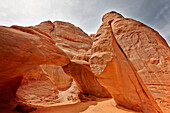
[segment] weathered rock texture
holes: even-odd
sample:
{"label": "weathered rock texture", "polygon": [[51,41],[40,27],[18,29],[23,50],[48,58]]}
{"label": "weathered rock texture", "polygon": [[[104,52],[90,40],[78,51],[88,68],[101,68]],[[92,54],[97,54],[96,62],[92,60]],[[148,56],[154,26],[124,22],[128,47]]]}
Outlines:
{"label": "weathered rock texture", "polygon": [[100,84],[106,88],[111,94],[115,100],[117,104],[133,110],[140,111],[147,113],[168,113],[170,110],[170,86],[169,88],[170,81],[169,77],[170,73],[170,58],[170,50],[167,44],[161,36],[157,32],[143,24],[137,21],[130,19],[126,19],[121,15],[115,12],[111,12],[103,15],[103,22],[96,34],[95,37],[93,35],[94,40],[92,48],[92,56],[90,59],[90,66],[92,70],[95,74]]}
{"label": "weathered rock texture", "polygon": [[[47,21],[35,26],[27,27],[14,26],[10,27],[0,27],[0,97],[0,107],[11,107],[15,105],[14,98],[17,90],[21,82],[21,86],[17,93],[19,98],[27,97],[26,93],[28,93],[30,98],[31,92],[24,92],[28,87],[30,91],[33,85],[38,84],[37,90],[42,90],[36,93],[35,89],[32,89],[38,96],[31,96],[31,98],[36,98],[43,97],[44,99],[40,98],[40,101],[52,101],[48,98],[49,94],[53,100],[63,94],[68,94],[67,91],[71,92],[76,89],[75,85],[71,82],[73,77],[81,93],[94,95],[100,97],[108,97],[112,95],[118,105],[125,107],[129,109],[146,113],[170,113],[170,50],[166,42],[157,32],[145,25],[135,20],[125,18],[121,15],[115,12],[109,12],[103,16],[103,22],[96,34],[90,37],[79,28],[69,23],[58,21],[53,22]],[[53,65],[43,65],[41,64],[55,64]],[[66,72],[70,77],[66,77]],[[69,89],[71,83],[73,84]],[[59,67],[57,66],[62,66],[63,68]],[[61,95],[61,90],[63,91]]]}
{"label": "weathered rock texture", "polygon": [[87,52],[91,47],[93,42],[91,38],[79,28],[69,23],[59,21],[55,21],[54,24],[54,29],[51,33],[51,37],[53,38],[56,43],[57,47],[60,47],[69,57],[71,59],[75,56],[83,54]]}
{"label": "weathered rock texture", "polygon": [[[130,62],[132,66],[130,67],[134,67],[134,68],[136,72],[138,78],[139,76],[139,81],[147,94],[151,100],[153,99],[157,104],[160,108],[163,113],[167,113],[170,112],[170,49],[168,45],[164,39],[159,35],[159,33],[145,25],[141,23],[131,19],[123,19],[119,21],[113,21],[111,25],[112,26],[112,30],[116,39],[118,43],[122,49],[125,55]],[[149,94],[153,95],[152,96],[151,98]]]}
{"label": "weathered rock texture", "polygon": [[41,32],[41,33],[46,35],[52,37],[52,38],[55,42],[57,47],[61,48],[69,57],[71,59],[75,56],[83,54],[87,52],[91,47],[93,42],[91,38],[84,32],[79,28],[75,26],[74,25],[67,22],[57,21],[53,22],[53,23],[49,21],[46,21],[39,24],[31,28],[37,29],[36,30]]}
{"label": "weathered rock texture", "polygon": [[54,28],[52,32],[51,31],[51,36],[54,40],[56,43],[57,47],[59,47],[68,55],[71,60],[77,61],[77,63],[72,62],[65,67],[64,66],[65,70],[69,70],[69,71],[67,74],[73,78],[77,84],[79,88],[80,92],[84,93],[85,94],[89,94],[94,95],[100,97],[110,97],[110,95],[106,89],[99,84],[96,78],[91,71],[89,67],[88,61],[91,56],[91,48],[93,41],[90,37],[79,28],[69,23],[59,21],[55,21],[54,24]]}
{"label": "weathered rock texture", "polygon": [[54,65],[42,65],[40,66],[42,70],[48,77],[57,88],[57,89],[61,91],[64,90],[68,89],[71,85],[73,80],[66,74],[65,73],[62,68],[62,67]]}
{"label": "weathered rock texture", "polygon": [[[60,66],[52,65],[41,65],[31,69],[27,72],[23,74],[23,79],[18,89],[16,94],[18,102],[21,104],[25,104],[38,105],[59,103],[67,101],[66,99],[70,97],[68,96],[72,96],[72,97],[77,95],[75,98],[79,98],[78,97],[78,91],[77,87],[76,90],[72,90],[72,95],[71,93],[67,93],[67,95],[61,95],[60,93],[69,89],[74,84],[72,83],[73,81],[69,76],[65,74],[63,70]],[[64,101],[63,98],[66,98]]]}
{"label": "weathered rock texture", "polygon": [[15,95],[17,89],[21,81],[21,77],[22,73],[26,71],[28,69],[37,65],[44,64],[54,64],[58,65],[63,66],[69,63],[69,59],[65,53],[55,45],[55,43],[50,37],[43,34],[38,31],[28,27],[27,28],[15,26],[11,27],[0,27],[0,73],[0,102],[0,106],[9,107],[8,103],[9,104],[13,104],[13,99],[12,99]]}
{"label": "weathered rock texture", "polygon": [[[0,27],[0,58],[2,59],[0,62],[1,71],[0,76],[0,100],[1,98],[0,106],[9,107],[11,103],[15,105],[14,98],[17,90],[20,84],[22,79],[22,75],[24,75],[24,80],[28,81],[31,83],[30,79],[26,80],[26,77],[32,77],[31,72],[37,74],[35,78],[44,70],[52,77],[54,71],[59,71],[60,69],[45,67],[46,68],[41,68],[45,66],[35,67],[42,64],[53,64],[61,66],[67,65],[71,59],[74,59],[88,61],[90,57],[90,49],[92,45],[92,39],[85,33],[79,28],[69,23],[57,21],[53,23],[49,21],[47,21],[39,24],[39,25],[27,27],[16,26],[8,27]],[[65,83],[57,82],[57,78],[51,78],[47,79],[47,74],[46,77],[40,77],[40,81],[47,81],[48,85],[55,88],[62,90],[67,89],[68,83],[70,86],[70,82]],[[89,94],[95,94],[99,96],[104,97],[103,90],[96,90],[92,93],[93,87],[89,87],[88,80],[88,79],[92,79],[87,77],[86,81],[82,83],[80,82],[76,82],[80,88],[78,89],[84,89],[81,91]],[[104,89],[98,82],[94,76],[95,79],[89,80],[93,82],[98,86],[95,87],[101,87]],[[31,68],[34,67],[32,70],[26,74],[22,74]],[[81,79],[81,70],[80,73],[76,78]],[[88,86],[89,90],[82,88]],[[38,77],[35,83],[39,81]],[[109,93],[105,90],[108,95]],[[63,72],[64,76],[66,74]],[[66,81],[68,79],[64,78]],[[52,84],[55,83],[55,85]],[[22,84],[23,85],[24,81]]]}

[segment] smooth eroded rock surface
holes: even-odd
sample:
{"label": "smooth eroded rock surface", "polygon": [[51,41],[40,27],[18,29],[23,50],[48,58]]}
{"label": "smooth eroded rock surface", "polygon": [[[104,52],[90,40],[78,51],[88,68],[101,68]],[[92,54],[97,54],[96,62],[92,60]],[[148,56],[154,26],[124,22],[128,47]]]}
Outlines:
{"label": "smooth eroded rock surface", "polygon": [[73,61],[67,65],[63,68],[66,73],[74,79],[78,86],[80,92],[82,92],[84,94],[92,95],[102,98],[110,97],[110,95],[108,91],[102,86],[101,86],[97,80],[97,79],[94,75],[90,69],[90,66],[86,63],[82,61],[78,60],[74,60],[76,61]]}

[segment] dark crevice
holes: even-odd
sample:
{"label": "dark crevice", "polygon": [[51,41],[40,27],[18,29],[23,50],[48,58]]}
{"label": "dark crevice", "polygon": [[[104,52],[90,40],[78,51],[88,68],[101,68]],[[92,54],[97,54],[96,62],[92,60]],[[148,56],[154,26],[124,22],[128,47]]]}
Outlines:
{"label": "dark crevice", "polygon": [[54,30],[55,29],[55,25],[56,24],[52,23],[53,24],[53,28],[50,32],[50,36],[51,34]]}
{"label": "dark crevice", "polygon": [[18,104],[14,109],[14,111],[16,111],[24,113],[29,113],[36,110],[37,108],[32,107],[25,105],[20,105]]}
{"label": "dark crevice", "polygon": [[[123,50],[117,42],[115,38],[115,40],[119,48],[126,58],[128,60],[128,59]],[[128,62],[129,62],[130,61],[128,61]]]}
{"label": "dark crevice", "polygon": [[147,85],[153,85],[164,86],[170,86],[170,85],[160,84],[144,84]]}
{"label": "dark crevice", "polygon": [[95,36],[96,37],[98,37],[102,34],[100,33]]}

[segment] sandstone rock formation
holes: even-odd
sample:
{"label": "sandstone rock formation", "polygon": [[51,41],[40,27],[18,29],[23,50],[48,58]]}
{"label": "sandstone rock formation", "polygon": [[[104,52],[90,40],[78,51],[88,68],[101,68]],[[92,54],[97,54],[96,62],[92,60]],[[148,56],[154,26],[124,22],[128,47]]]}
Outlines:
{"label": "sandstone rock formation", "polygon": [[[64,85],[62,86],[63,83],[57,81],[56,77],[47,79],[47,76],[41,71],[47,72],[52,77],[54,71],[59,74],[62,69],[58,69],[54,68],[49,68],[49,66],[45,66],[35,67],[35,66],[43,64],[53,64],[63,66],[69,63],[70,59],[76,59],[83,60],[87,61],[90,57],[89,52],[92,44],[92,39],[85,33],[79,28],[69,23],[57,21],[53,23],[49,21],[47,21],[39,24],[39,25],[27,27],[15,26],[9,27],[11,28],[5,27],[1,27],[1,31],[0,36],[1,40],[1,51],[2,51],[0,56],[3,60],[1,62],[1,67],[4,66],[4,70],[2,72],[0,76],[2,81],[0,81],[2,86],[1,90],[2,94],[0,94],[3,100],[1,105],[5,107],[10,105],[8,104],[15,104],[15,102],[10,102],[15,96],[16,91],[18,88],[22,79],[22,75],[24,75],[24,80],[22,80],[31,84],[31,73],[33,73],[37,83],[39,83],[41,80],[44,81],[46,80],[47,84],[45,85],[51,85],[51,87],[57,90],[64,90],[70,87],[70,82],[64,82]],[[89,80],[96,85],[96,87],[100,87],[103,89],[92,91],[95,86],[89,87],[88,81],[81,82],[77,82],[79,87],[79,89],[83,89],[81,93],[95,94],[102,97],[106,97],[103,92],[104,90],[108,96],[110,96],[108,92],[101,86],[96,79]],[[28,87],[24,87],[24,82],[22,82],[20,90],[20,98],[22,98],[21,95],[24,95],[22,92],[26,91]],[[42,74],[46,76],[41,78],[40,79],[36,78],[38,76]],[[77,74],[77,78],[81,79],[81,73],[83,73],[83,69],[78,76]],[[81,87],[88,86],[89,91]],[[64,77],[65,73],[63,71],[61,76]],[[16,85],[11,85],[13,80]],[[23,74],[29,69],[30,72]],[[27,81],[26,77],[30,77]],[[63,80],[67,80],[66,76]],[[15,89],[13,90],[6,90],[8,89]],[[87,52],[88,54],[82,55]],[[34,68],[30,70],[33,66]]]}
{"label": "sandstone rock formation", "polygon": [[[73,78],[76,83],[80,92],[89,95],[93,95],[99,97],[110,97],[110,93],[118,105],[134,111],[148,113],[170,113],[170,107],[170,48],[164,39],[153,29],[135,20],[126,18],[116,12],[109,12],[102,17],[103,22],[96,34],[91,35],[89,36],[79,28],[69,23],[58,21],[53,22],[49,21],[43,22],[36,26],[24,27],[17,26],[7,27],[0,26],[0,97],[0,108],[14,107],[16,103],[14,101],[18,87],[20,86],[17,95],[20,100],[27,98],[31,98],[29,102],[37,103],[38,98],[40,103],[45,101],[51,103],[59,102],[58,98],[62,95],[67,96],[65,95],[76,90],[76,86],[72,80]],[[53,65],[44,65],[46,64],[55,64]],[[36,90],[40,90],[40,92],[36,92]],[[36,98],[34,102],[33,102],[34,98]]]}
{"label": "sandstone rock formation", "polygon": [[71,59],[75,56],[83,54],[87,52],[91,47],[93,42],[91,38],[79,28],[69,23],[59,21],[55,21],[54,24],[55,26],[53,32],[52,30],[51,36],[54,40],[56,43],[57,47],[60,47],[69,57]]}
{"label": "sandstone rock formation", "polygon": [[[154,100],[159,107],[163,113],[167,113],[170,112],[170,49],[168,45],[164,39],[159,35],[159,33],[145,25],[141,23],[131,19],[123,19],[119,21],[113,21],[111,25],[112,26],[112,30],[116,39],[118,43],[122,49],[125,55],[129,60],[133,66],[137,74],[137,77],[139,77],[139,80],[147,95],[149,96],[150,100]],[[127,28],[124,27],[127,26]],[[152,97],[150,95],[151,93]]]}
{"label": "sandstone rock formation", "polygon": [[13,104],[13,99],[15,95],[17,89],[21,81],[22,77],[20,77],[24,71],[25,72],[28,69],[37,65],[44,64],[54,64],[58,65],[63,66],[69,63],[69,59],[65,53],[55,45],[55,42],[48,36],[38,31],[28,27],[20,27],[16,26],[10,27],[5,27],[1,26],[0,29],[0,73],[0,102],[0,106],[3,107],[9,107],[9,104]]}
{"label": "sandstone rock formation", "polygon": [[74,56],[80,55],[85,53],[90,49],[93,42],[91,38],[84,32],[79,28],[75,26],[74,25],[67,22],[57,21],[53,22],[53,23],[49,21],[46,21],[39,24],[31,28],[37,29],[36,30],[41,32],[43,35],[44,33],[52,38],[55,42],[57,47],[61,48],[68,56],[71,60]]}
{"label": "sandstone rock formation", "polygon": [[[41,65],[31,69],[27,72],[23,74],[23,79],[18,90],[16,94],[18,102],[22,103],[36,104],[50,104],[60,102],[62,102],[61,97],[58,96],[60,96],[59,93],[68,89],[71,87],[73,80],[67,75],[66,75],[61,67],[54,65]],[[73,91],[74,94],[74,92],[76,93],[78,91]],[[69,96],[69,95],[70,94],[66,95]]]}
{"label": "sandstone rock formation", "polygon": [[63,71],[62,67],[54,65],[42,65],[40,66],[42,70],[48,77],[56,87],[57,89],[61,91],[64,90],[68,89],[71,85],[73,81],[71,78],[72,77],[70,77]]}
{"label": "sandstone rock formation", "polygon": [[[51,37],[53,38],[56,43],[57,47],[60,47],[68,56],[72,61],[72,63],[71,63],[64,67],[64,68],[69,76],[70,76],[74,79],[78,86],[81,93],[88,94],[94,95],[100,97],[110,97],[110,95],[106,89],[100,85],[94,76],[89,67],[88,63],[89,59],[91,56],[91,48],[93,41],[90,37],[79,28],[69,23],[59,21],[55,21],[54,24],[54,29],[51,33]],[[75,64],[72,60],[77,61]],[[69,69],[69,73],[68,71]]]}
{"label": "sandstone rock formation", "polygon": [[134,20],[125,18],[121,15],[115,12],[109,12],[103,16],[103,22],[96,34],[94,38],[92,49],[92,56],[90,59],[90,63],[91,69],[95,74],[100,84],[106,88],[111,94],[115,100],[117,104],[133,110],[140,111],[147,113],[168,113],[170,110],[169,102],[170,92],[169,84],[170,66],[169,62],[170,50],[167,44],[161,36],[157,32],[143,24]]}
{"label": "sandstone rock formation", "polygon": [[97,80],[97,79],[92,72],[89,65],[85,63],[80,60],[76,60],[78,61],[73,61],[67,65],[65,66],[64,67],[65,72],[73,78],[77,84],[79,88],[79,91],[83,93],[84,94],[88,94],[103,98],[110,97],[110,95],[106,89],[100,85],[98,81]]}
{"label": "sandstone rock formation", "polygon": [[[42,22],[41,24],[37,25],[34,27],[36,30],[45,32],[50,36],[51,36],[56,43],[56,46],[62,49],[68,56],[71,60],[75,60],[80,61],[86,63],[88,63],[88,61],[91,56],[91,51],[90,51],[93,41],[90,37],[79,28],[75,26],[72,24],[66,22],[56,21],[52,23],[48,21],[46,22]],[[87,94],[91,94],[103,97],[108,97],[110,96],[108,92],[101,86],[93,75],[89,69],[88,73],[89,72],[88,74],[84,74],[84,70],[83,69],[79,70],[79,73],[74,73],[73,71],[75,70],[76,66],[69,66],[71,69],[74,74],[67,74],[69,75],[75,80],[81,92]],[[81,78],[82,80],[82,76],[83,77],[87,79],[85,80],[80,81]],[[49,30],[45,28],[53,29],[54,30]],[[77,64],[77,67],[82,65]],[[94,85],[90,84],[89,83],[90,80],[92,84]],[[98,91],[96,87],[100,88],[99,89]],[[74,63],[72,63],[68,65],[72,65]],[[106,95],[102,95],[104,94],[104,91]],[[47,71],[50,72],[50,70]],[[84,88],[87,87],[89,88]]]}

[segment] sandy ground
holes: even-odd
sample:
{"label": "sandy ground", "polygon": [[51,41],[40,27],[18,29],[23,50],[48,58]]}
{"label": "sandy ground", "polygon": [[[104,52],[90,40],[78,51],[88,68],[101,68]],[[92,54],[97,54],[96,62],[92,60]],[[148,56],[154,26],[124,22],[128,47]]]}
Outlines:
{"label": "sandy ground", "polygon": [[[53,95],[48,97],[48,95],[43,101],[39,101],[39,98],[31,98],[32,93],[35,95],[34,90],[30,90],[33,91],[33,92],[26,94],[25,92],[25,97],[29,97],[28,98],[24,98],[24,102],[22,102],[27,104],[25,105],[33,106],[34,108],[38,108],[34,111],[30,112],[29,113],[138,113],[118,106],[116,106],[115,100],[110,98],[104,99],[99,98],[89,95],[90,96],[85,95],[87,96],[84,95],[77,97],[77,90],[74,84],[68,90],[64,91],[59,91],[56,100]],[[21,112],[13,111],[14,110],[10,111],[9,109],[1,109],[0,107],[0,113],[21,113]],[[45,90],[42,92],[37,93],[43,95],[41,96],[39,97],[45,97],[47,92],[44,92],[47,90]],[[80,101],[78,98],[82,99],[81,100],[81,103]],[[27,113],[29,112],[23,112],[23,113]]]}
{"label": "sandy ground", "polygon": [[80,102],[67,104],[62,105],[50,106],[52,107],[47,106],[39,107],[36,111],[30,112],[33,113],[138,113],[140,112],[135,112],[127,109],[116,106],[116,105],[113,99],[99,99],[95,101]]}
{"label": "sandy ground", "polygon": [[[72,102],[62,103],[62,104],[60,103],[54,104],[50,106],[49,105],[39,106],[36,110],[28,113],[138,113],[140,112],[136,112],[117,106],[116,107],[115,101],[112,99],[98,99],[94,101],[80,102]],[[22,113],[20,112],[5,110],[0,110],[0,113]],[[27,113],[29,112],[25,112],[23,113]]]}

